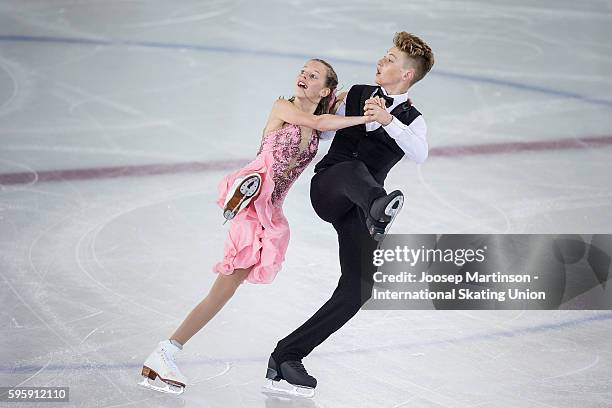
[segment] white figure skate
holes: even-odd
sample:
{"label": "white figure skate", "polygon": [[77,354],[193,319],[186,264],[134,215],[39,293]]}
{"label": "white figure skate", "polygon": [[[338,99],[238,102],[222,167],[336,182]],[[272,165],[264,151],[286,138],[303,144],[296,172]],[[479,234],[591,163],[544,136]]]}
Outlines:
{"label": "white figure skate", "polygon": [[[174,355],[180,349],[168,340],[159,343],[157,347],[149,356],[143,365],[142,372],[143,379],[138,384],[146,388],[161,392],[179,395],[183,393],[187,382],[186,378],[180,371],[176,365]],[[157,379],[161,380],[161,384],[151,383]]]}
{"label": "white figure skate", "polygon": [[252,173],[243,177],[237,178],[230,189],[228,191],[224,205],[223,214],[225,219],[224,223],[234,218],[236,214],[246,207],[259,192],[262,180],[260,175],[256,173]]}

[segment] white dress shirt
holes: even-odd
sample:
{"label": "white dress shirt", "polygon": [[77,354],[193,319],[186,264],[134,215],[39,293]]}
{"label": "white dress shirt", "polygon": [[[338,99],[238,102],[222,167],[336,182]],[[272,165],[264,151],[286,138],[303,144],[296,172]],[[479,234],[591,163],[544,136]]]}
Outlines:
{"label": "white dress shirt", "polygon": [[[408,158],[419,164],[424,162],[428,155],[428,145],[426,139],[427,126],[422,115],[420,115],[407,126],[394,116],[391,122],[387,125],[383,127],[389,136],[393,138]],[[408,99],[408,92],[398,95],[388,95],[385,89],[381,87],[384,94],[393,98],[393,104],[387,108],[387,112],[391,112],[394,108]],[[365,125],[368,132],[378,129],[382,125],[377,122],[370,122]],[[320,134],[320,139],[330,139],[334,137],[336,131],[327,131]],[[343,100],[337,110],[336,115],[345,116],[346,102]]]}

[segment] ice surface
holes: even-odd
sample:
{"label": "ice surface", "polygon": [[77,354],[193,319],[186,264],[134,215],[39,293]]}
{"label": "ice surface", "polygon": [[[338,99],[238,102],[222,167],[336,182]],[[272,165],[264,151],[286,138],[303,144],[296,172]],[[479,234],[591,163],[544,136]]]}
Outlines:
{"label": "ice surface", "polygon": [[[276,342],[304,321],[331,295],[339,275],[334,229],[316,217],[307,197],[311,166],[292,188],[284,207],[293,231],[284,268],[271,286],[244,285],[217,318],[187,344],[178,362],[193,383],[179,399],[136,388],[142,362],[159,340],[167,337],[205,293],[215,277],[209,269],[220,258],[226,228],[215,202],[217,181],[228,171],[255,155],[270,106],[279,95],[291,96],[296,73],[308,57],[323,57],[335,65],[342,86],[373,81],[375,61],[390,47],[394,31],[415,31],[429,42],[437,56],[434,70],[410,95],[428,122],[431,156],[423,166],[403,161],[389,175],[387,187],[404,189],[405,207],[393,226],[396,233],[612,233],[612,182],[612,3],[556,1],[267,1],[53,1],[0,1],[0,223],[0,386],[70,386],[73,407],[163,406],[234,407],[612,407],[612,313],[603,311],[363,311],[303,361],[319,382],[315,400],[282,400],[261,395],[267,359]],[[103,177],[111,166],[117,168],[113,178]]]}

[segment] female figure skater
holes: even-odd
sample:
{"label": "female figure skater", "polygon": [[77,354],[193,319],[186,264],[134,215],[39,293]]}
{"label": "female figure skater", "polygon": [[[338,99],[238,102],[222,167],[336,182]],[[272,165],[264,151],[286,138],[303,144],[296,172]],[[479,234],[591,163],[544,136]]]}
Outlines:
{"label": "female figure skater", "polygon": [[[190,313],[168,340],[162,341],[146,360],[142,369],[143,380],[140,385],[159,391],[179,394],[183,392],[187,382],[175,363],[174,356],[188,340],[210,321],[233,295],[240,284],[245,280],[254,283],[271,283],[280,269],[289,242],[289,227],[282,210],[282,205],[288,190],[316,154],[319,141],[319,131],[334,130],[367,123],[373,120],[366,116],[338,116],[328,113],[334,105],[336,87],[338,83],[337,75],[328,63],[319,59],[312,59],[304,65],[297,77],[294,96],[288,100],[280,99],[275,102],[264,129],[260,148],[255,159],[237,172],[228,175],[220,182],[218,203],[223,207],[223,213],[226,220],[231,220],[227,239],[225,243],[223,260],[215,265],[213,270],[219,274],[208,294]],[[164,382],[162,387],[149,383],[157,377]]]}

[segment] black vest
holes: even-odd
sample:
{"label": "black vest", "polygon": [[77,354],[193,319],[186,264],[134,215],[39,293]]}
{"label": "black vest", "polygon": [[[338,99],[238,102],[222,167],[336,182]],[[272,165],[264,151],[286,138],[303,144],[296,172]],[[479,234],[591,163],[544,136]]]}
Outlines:
{"label": "black vest", "polygon": [[[403,151],[381,126],[373,131],[367,133],[365,124],[362,124],[342,129],[337,131],[327,154],[315,165],[315,173],[335,164],[346,161],[357,160],[364,162],[370,172],[379,183],[383,184],[389,171],[404,155]],[[371,97],[377,87],[368,85],[353,85],[346,98],[346,105],[345,116],[363,116],[363,108],[366,100]],[[422,114],[406,101],[393,109],[390,113],[407,126],[416,118]]]}

